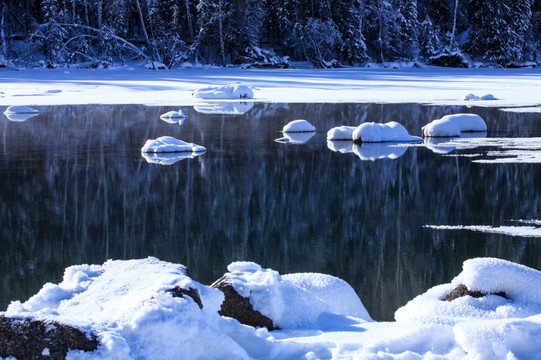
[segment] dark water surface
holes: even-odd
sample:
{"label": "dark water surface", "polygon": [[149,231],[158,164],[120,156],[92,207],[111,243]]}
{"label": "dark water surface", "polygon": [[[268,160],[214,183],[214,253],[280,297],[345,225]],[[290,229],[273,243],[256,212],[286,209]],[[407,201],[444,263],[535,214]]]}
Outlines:
{"label": "dark water surface", "polygon": [[[423,106],[415,104],[388,105],[360,104],[256,104],[243,115],[202,114],[189,107],[182,108],[189,117],[181,126],[160,121],[159,115],[175,108],[135,106],[69,106],[37,107],[41,114],[21,123],[0,117],[0,310],[12,300],[25,300],[48,282],[60,282],[65,266],[83,263],[101,264],[108,259],[127,259],[151,256],[189,266],[193,278],[208,285],[224,273],[230,261],[250,260],[283,273],[300,272],[330,273],[351,283],[374,319],[391,320],[396,309],[432,286],[450,281],[461,269],[463,260],[483,256],[499,257],[541,269],[541,239],[465,231],[444,231],[422,227],[426,225],[513,225],[512,219],[541,219],[541,166],[537,164],[477,164],[467,157],[444,156],[424,147],[400,148],[396,159],[361,160],[370,154],[383,153],[382,148],[358,147],[355,153],[332,152],[326,144],[326,130],[339,125],[356,125],[366,121],[399,121],[414,135],[419,135],[421,126],[448,113],[473,112],[483,116],[489,125],[488,137],[541,137],[541,114],[513,114],[495,109]],[[168,135],[207,147],[206,154],[166,166],[147,163],[139,151],[146,139]],[[308,119],[319,131],[303,145],[276,143],[284,123],[300,118]]]}

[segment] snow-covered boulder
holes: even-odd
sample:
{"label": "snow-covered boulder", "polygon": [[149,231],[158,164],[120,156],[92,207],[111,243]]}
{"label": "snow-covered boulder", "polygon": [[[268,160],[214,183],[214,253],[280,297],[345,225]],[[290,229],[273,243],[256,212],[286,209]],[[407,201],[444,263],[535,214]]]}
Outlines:
{"label": "snow-covered boulder", "polygon": [[199,153],[205,152],[206,148],[202,146],[191,143],[188,143],[170,136],[163,136],[156,139],[151,139],[147,140],[145,144],[140,151],[143,153],[176,153],[180,152]]}
{"label": "snow-covered boulder", "polygon": [[284,126],[282,131],[285,133],[304,132],[315,132],[316,128],[306,120],[300,119],[296,120],[294,120],[290,122]]}
{"label": "snow-covered boulder", "polygon": [[327,140],[339,141],[346,140],[352,141],[353,139],[353,133],[357,127],[353,126],[341,126],[339,127],[335,127],[331,129],[327,132]]}
{"label": "snow-covered boulder", "polygon": [[463,99],[466,101],[485,100],[499,100],[491,94],[486,94],[480,97],[472,93],[465,95]]}
{"label": "snow-covered boulder", "polygon": [[378,143],[381,142],[415,142],[422,141],[421,138],[410,135],[403,125],[393,121],[385,124],[381,123],[367,122],[360,125],[353,131],[352,136],[353,141],[362,142]]}
{"label": "snow-covered boulder", "polygon": [[473,114],[454,114],[450,115],[447,115],[428,124],[422,127],[422,134],[426,137],[454,137],[461,136],[461,133],[466,132],[483,132],[487,131],[487,126],[484,120],[479,115]]}
{"label": "snow-covered boulder", "polygon": [[99,349],[90,354],[72,350],[67,356],[77,359],[125,359],[232,358],[249,359],[245,350],[223,332],[220,326],[221,317],[217,314],[224,296],[218,290],[199,284],[187,276],[185,266],[164,262],[154,258],[148,258],[143,260],[108,261],[102,265],[80,265],[66,268],[62,282],[58,284],[47,283],[39,292],[24,303],[17,301],[10,303],[5,315],[14,318],[46,319],[74,326],[84,331],[94,334],[100,341]]}
{"label": "snow-covered boulder", "polygon": [[195,90],[192,96],[197,99],[249,99],[253,98],[254,94],[253,90],[248,86],[240,84],[227,84],[229,85],[217,86],[203,87]]}
{"label": "snow-covered boulder", "polygon": [[[322,315],[331,314],[357,316],[367,321],[371,320],[360,300],[354,292],[347,284],[338,279],[324,275],[304,274],[297,274],[286,276],[282,276],[276,271],[269,269],[263,269],[260,265],[250,262],[234,262],[228,266],[228,272],[224,275],[226,283],[234,288],[237,294],[249,301],[252,308],[272,321],[272,327],[284,329],[291,329],[316,324]],[[333,290],[338,292],[342,299],[333,299]],[[329,284],[329,288],[325,290],[324,284]]]}
{"label": "snow-covered boulder", "polygon": [[18,114],[36,114],[40,112],[25,105],[12,105],[14,106],[9,106],[4,112],[5,115]]}

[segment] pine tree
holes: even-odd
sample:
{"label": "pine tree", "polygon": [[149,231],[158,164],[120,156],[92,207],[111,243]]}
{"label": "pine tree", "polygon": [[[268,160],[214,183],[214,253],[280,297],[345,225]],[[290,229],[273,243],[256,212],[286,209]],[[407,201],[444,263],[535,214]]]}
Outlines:
{"label": "pine tree", "polygon": [[412,60],[417,58],[419,52],[418,35],[419,24],[417,17],[417,0],[404,0],[398,3],[398,16],[397,16],[399,32],[398,43],[396,47],[399,56],[405,58]]}
{"label": "pine tree", "polygon": [[367,48],[362,30],[363,24],[362,9],[360,0],[354,0],[352,1],[336,1],[333,5],[334,20],[342,39],[341,51],[343,59],[351,65],[362,63],[369,59]]}
{"label": "pine tree", "polygon": [[442,45],[438,35],[438,31],[433,24],[428,14],[423,21],[420,26],[420,37],[419,35],[420,43],[419,42],[420,50],[420,55],[425,58],[428,58],[432,56],[436,55],[441,52]]}
{"label": "pine tree", "polygon": [[64,23],[64,11],[60,0],[42,0],[42,7],[44,14],[44,23],[40,26],[40,30],[43,36],[44,47],[46,56],[49,61],[49,66],[54,66],[59,63],[64,63],[67,59],[67,54],[64,45],[64,41],[66,40],[67,32],[61,24]]}

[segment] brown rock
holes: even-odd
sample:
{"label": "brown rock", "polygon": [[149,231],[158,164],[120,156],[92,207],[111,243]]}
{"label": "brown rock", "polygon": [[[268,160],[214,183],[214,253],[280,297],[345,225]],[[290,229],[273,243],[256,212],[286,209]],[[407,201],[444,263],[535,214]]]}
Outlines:
{"label": "brown rock", "polygon": [[[466,286],[461,284],[462,285],[459,285],[449,293],[445,299],[445,301],[452,301],[458,298],[465,296],[470,296],[475,298],[479,298],[488,295],[487,293],[483,293],[478,291],[473,291],[469,290]],[[496,293],[491,294],[494,295],[500,296],[507,299],[507,295],[503,292],[498,292]]]}
{"label": "brown rock", "polygon": [[183,298],[186,296],[190,297],[199,307],[202,310],[203,306],[199,293],[197,289],[191,288],[185,289],[178,286],[177,286],[172,289],[168,291],[173,294],[174,297],[178,297]]}
{"label": "brown rock", "polygon": [[240,295],[229,282],[227,276],[225,275],[219,279],[211,285],[211,286],[220,290],[224,293],[225,299],[221,306],[220,315],[234,318],[243,324],[249,325],[255,327],[265,327],[270,330],[278,329],[274,325],[272,320],[253,308],[248,298],[245,298]]}
{"label": "brown rock", "polygon": [[99,342],[93,334],[88,336],[79,329],[63,324],[51,321],[38,320],[19,318],[9,318],[0,314],[0,357],[6,357],[13,356],[19,359],[65,359],[67,353],[70,349],[74,350],[93,351],[97,349]]}

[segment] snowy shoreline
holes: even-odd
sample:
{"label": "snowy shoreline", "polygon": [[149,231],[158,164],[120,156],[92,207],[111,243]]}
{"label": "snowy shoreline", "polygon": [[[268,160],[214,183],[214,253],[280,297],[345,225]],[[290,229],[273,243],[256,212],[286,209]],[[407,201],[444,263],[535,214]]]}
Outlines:
{"label": "snowy shoreline", "polygon": [[[373,68],[309,69],[267,69],[263,70],[213,67],[156,71],[145,69],[139,65],[100,70],[70,68],[58,69],[27,69],[18,71],[5,69],[0,71],[0,106],[21,105],[37,106],[48,105],[119,104],[142,104],[152,106],[193,106],[206,101],[192,97],[194,90],[202,87],[238,83],[252,87],[255,95],[249,102],[304,103],[416,103],[440,105],[465,105],[507,108],[512,111],[541,112],[541,100],[538,95],[541,89],[541,68],[505,69],[474,68],[470,69],[440,68],[436,67],[391,69]],[[498,100],[468,100],[464,97],[472,93],[494,95]]]}
{"label": "snowy shoreline", "polygon": [[[541,331],[541,272],[509,261],[492,258],[476,258],[465,261],[461,272],[449,283],[436,286],[419,295],[395,312],[395,322],[374,322],[351,287],[339,278],[323,274],[303,273],[283,275],[250,262],[237,262],[230,264],[223,278],[241,297],[248,300],[252,308],[280,327],[272,331],[263,325],[250,326],[237,317],[224,314],[224,304],[231,301],[224,289],[215,285],[207,286],[190,279],[185,266],[150,258],[139,260],[110,260],[101,265],[77,265],[66,268],[63,281],[58,284],[46,283],[40,291],[25,302],[13,301],[5,312],[0,313],[4,326],[0,330],[0,356],[27,353],[28,345],[43,356],[63,357],[61,353],[68,350],[67,359],[348,359],[540,359],[541,346],[537,340]],[[47,338],[65,325],[79,329],[92,344],[86,349],[58,350],[58,344]],[[25,320],[43,321],[44,342],[21,344],[9,332],[24,331]],[[240,312],[247,313],[246,308],[241,303]]]}

